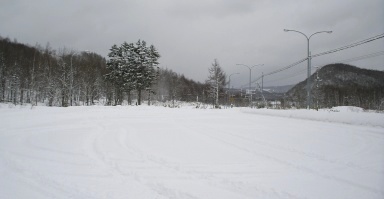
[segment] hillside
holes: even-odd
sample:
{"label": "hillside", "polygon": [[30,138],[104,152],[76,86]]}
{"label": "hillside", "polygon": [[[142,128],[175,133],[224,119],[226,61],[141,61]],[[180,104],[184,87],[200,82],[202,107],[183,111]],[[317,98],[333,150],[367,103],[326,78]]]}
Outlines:
{"label": "hillside", "polygon": [[[323,67],[316,72],[310,77],[312,101],[313,107],[316,107],[317,102],[319,107],[328,107],[345,105],[356,106],[368,109],[383,109],[384,95],[384,72],[382,71],[363,69],[351,65],[343,64],[331,64]],[[287,92],[288,100],[296,105],[301,107],[305,106],[306,100],[306,88],[307,80],[304,80],[295,86]]]}
{"label": "hillside", "polygon": [[285,85],[283,86],[276,86],[264,87],[264,89],[263,90],[270,93],[285,93],[291,89],[291,87],[292,89],[294,85]]}

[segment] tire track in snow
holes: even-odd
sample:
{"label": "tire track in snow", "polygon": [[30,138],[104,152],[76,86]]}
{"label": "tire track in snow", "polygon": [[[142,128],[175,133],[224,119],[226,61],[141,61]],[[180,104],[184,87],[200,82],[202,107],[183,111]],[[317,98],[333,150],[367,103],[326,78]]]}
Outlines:
{"label": "tire track in snow", "polygon": [[[257,197],[264,198],[268,198],[273,197],[271,198],[288,199],[308,199],[308,197],[299,195],[297,194],[282,190],[276,189],[276,187],[270,187],[263,185],[258,185],[253,183],[249,183],[241,181],[232,180],[231,178],[219,176],[214,174],[213,172],[208,172],[210,173],[209,178],[210,182],[213,182],[216,186],[227,189],[240,194],[246,195],[252,198]],[[206,126],[199,126],[197,131],[195,130],[191,133],[197,134],[195,133],[202,135],[211,139],[218,142],[223,143],[228,146],[233,147],[242,151],[256,155],[246,148],[240,147],[222,139],[213,136],[207,135],[210,133],[201,133],[207,131]],[[259,157],[263,157],[270,160],[286,165],[290,163],[288,163],[276,158],[269,156],[262,155]],[[190,131],[197,126],[190,126],[183,124],[186,131]],[[245,166],[243,165],[239,165],[235,167]],[[209,132],[215,132],[215,128],[214,130]],[[189,120],[188,124],[192,123]],[[180,122],[183,119],[179,119]],[[229,172],[223,172],[227,174]]]}
{"label": "tire track in snow", "polygon": [[[306,197],[284,191],[279,191],[272,187],[258,186],[253,185],[245,183],[241,181],[237,181],[231,180],[227,178],[215,176],[212,172],[202,172],[195,169],[190,169],[194,166],[183,165],[175,163],[168,161],[164,158],[157,157],[153,155],[146,153],[146,154],[136,147],[126,145],[126,147],[131,148],[137,152],[141,157],[145,156],[144,157],[153,164],[158,165],[172,173],[175,173],[175,175],[182,175],[186,176],[186,179],[197,180],[206,185],[230,191],[242,197],[239,198],[254,198],[256,194],[258,197],[265,198],[293,199],[306,199]],[[177,190],[168,188],[162,183],[156,183],[155,186],[150,186],[162,190],[168,190],[169,194],[170,199],[176,192],[178,196],[185,195],[182,191]],[[195,132],[190,130],[190,128],[182,127],[183,128],[180,133],[196,135]],[[212,167],[212,165],[203,165],[203,167],[208,168]],[[196,197],[188,194],[186,197]],[[176,124],[176,120],[172,121]],[[247,184],[249,186],[244,188]]]}
{"label": "tire track in snow", "polygon": [[[124,141],[129,133],[136,130],[132,125],[122,125],[118,122],[120,125],[116,124],[116,119],[112,122],[103,123],[101,122],[96,122],[96,125],[100,127],[102,131],[89,137],[88,142],[86,145],[87,152],[96,162],[95,167],[99,166],[105,170],[108,171],[112,178],[118,179],[122,184],[126,183],[128,188],[135,189],[135,187],[143,192],[153,193],[147,198],[171,198],[176,195],[179,196],[188,196],[189,199],[191,195],[178,190],[169,191],[171,190],[164,185],[149,183],[145,180],[143,173],[147,173],[149,169],[164,169],[162,166],[154,164],[149,156],[131,147],[128,147]],[[138,166],[140,171],[137,168],[126,170],[126,166],[127,162],[130,165],[134,164],[134,165]],[[122,122],[127,120],[126,116],[124,115],[117,120]],[[135,198],[144,198],[145,196],[140,197],[136,194]]]}
{"label": "tire track in snow", "polygon": [[[108,143],[105,138],[107,137],[116,139],[116,132],[108,130],[108,128],[103,124],[97,123],[96,125],[100,127],[100,131],[91,133],[87,139],[86,138],[85,149],[90,158],[95,162],[94,166],[99,169],[103,172],[107,174],[109,179],[112,178],[112,182],[119,187],[125,187],[130,190],[122,189],[123,193],[118,194],[116,188],[112,188],[111,190],[106,190],[105,194],[103,198],[126,198],[125,193],[129,192],[129,195],[133,195],[139,198],[147,198],[149,199],[154,197],[159,198],[163,198],[157,193],[141,183],[140,179],[135,175],[123,173],[119,168],[119,163],[113,158],[109,157],[105,147],[116,145],[119,146],[119,142],[115,143]],[[124,152],[124,148],[119,148],[122,149]]]}
{"label": "tire track in snow", "polygon": [[[156,171],[162,171],[158,173],[169,172],[167,173],[168,178],[184,180],[191,180],[196,178],[190,176],[185,173],[181,173],[179,167],[168,162],[163,158],[157,157],[151,154],[145,153],[133,144],[128,145],[127,141],[132,139],[131,135],[137,133],[137,129],[130,127],[130,132],[124,129],[120,129],[119,138],[118,144],[136,158],[140,160],[138,165],[133,170],[129,175],[133,175],[137,181],[142,183],[159,194],[167,198],[194,199],[199,198],[192,194],[167,186],[163,181],[168,179],[163,177],[156,179],[156,176],[144,177],[143,173],[157,173]],[[123,173],[122,168],[118,167],[121,173]],[[150,172],[147,170],[151,170]]]}
{"label": "tire track in snow", "polygon": [[[384,191],[368,186],[362,184],[338,177],[332,175],[324,174],[311,168],[305,166],[299,165],[289,161],[269,155],[262,153],[237,145],[222,138],[218,136],[214,136],[213,133],[201,133],[206,131],[211,132],[216,132],[210,126],[206,125],[197,127],[193,126],[184,125],[186,129],[196,128],[201,130],[195,131],[195,132],[217,141],[221,142],[237,149],[244,151],[253,155],[265,158],[280,164],[285,165],[291,168],[293,168],[302,172],[310,174],[324,179],[333,181],[348,185],[357,188],[364,190],[377,195],[384,196]],[[275,149],[279,150],[279,148],[271,145],[268,145]],[[355,165],[346,165],[351,167]],[[355,166],[356,169],[361,167]],[[182,119],[178,120],[182,122]],[[192,123],[190,121],[186,123]],[[206,129],[212,129],[210,131]],[[224,132],[227,134],[229,133]]]}
{"label": "tire track in snow", "polygon": [[[358,170],[370,172],[375,173],[380,175],[384,175],[384,170],[374,170],[369,168],[365,166],[362,166],[358,164],[350,162],[344,162],[340,160],[327,158],[326,156],[322,155],[312,152],[306,152],[302,150],[300,150],[294,147],[288,147],[264,141],[259,139],[251,138],[232,133],[229,133],[224,131],[223,133],[227,133],[226,134],[242,140],[253,144],[257,144],[263,146],[283,152],[287,152],[307,157],[308,158],[331,164],[334,164],[343,168],[352,168]],[[362,150],[360,151],[365,151],[366,149]]]}
{"label": "tire track in snow", "polygon": [[[47,198],[68,198],[72,197],[76,195],[77,196],[85,199],[90,198],[89,194],[84,193],[67,183],[60,181],[47,175],[45,171],[41,171],[35,164],[39,164],[43,163],[50,162],[58,164],[62,164],[63,162],[43,157],[37,156],[33,156],[31,155],[41,150],[37,147],[32,147],[28,144],[28,140],[32,137],[38,136],[45,132],[34,132],[36,133],[19,134],[12,139],[7,141],[13,141],[6,144],[14,147],[7,147],[7,149],[1,152],[4,154],[0,157],[4,158],[4,161],[7,168],[13,171],[6,174],[9,175],[14,176],[14,179],[24,184],[28,187],[43,195],[47,196]],[[22,152],[14,152],[13,149],[17,149]],[[27,159],[29,164],[24,163]]]}

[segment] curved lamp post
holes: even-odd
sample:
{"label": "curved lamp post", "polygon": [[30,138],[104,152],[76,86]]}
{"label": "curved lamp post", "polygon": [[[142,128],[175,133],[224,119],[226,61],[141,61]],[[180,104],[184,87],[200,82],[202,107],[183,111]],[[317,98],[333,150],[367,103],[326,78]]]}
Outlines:
{"label": "curved lamp post", "polygon": [[232,75],[241,74],[239,73],[234,73],[229,75],[228,89],[228,96],[229,96],[228,100],[230,103],[230,87],[231,77]]}
{"label": "curved lamp post", "polygon": [[249,70],[249,88],[251,92],[250,97],[250,107],[252,102],[252,98],[251,83],[251,69],[252,71],[253,67],[258,66],[262,66],[265,64],[260,64],[251,66],[251,67],[247,65],[241,64],[237,64],[235,65],[239,65],[247,67]]}
{"label": "curved lamp post", "polygon": [[307,109],[310,109],[310,84],[311,66],[311,62],[309,46],[309,42],[311,37],[317,34],[322,33],[332,33],[332,31],[319,31],[312,34],[309,37],[305,34],[299,31],[295,30],[284,29],[285,32],[296,32],[301,34],[306,37],[307,41],[307,76]]}

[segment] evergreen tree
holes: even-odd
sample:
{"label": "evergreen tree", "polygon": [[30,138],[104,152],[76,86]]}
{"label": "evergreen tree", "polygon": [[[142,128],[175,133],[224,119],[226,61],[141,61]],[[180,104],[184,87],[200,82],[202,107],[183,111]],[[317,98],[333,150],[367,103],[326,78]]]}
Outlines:
{"label": "evergreen tree", "polygon": [[131,72],[131,77],[134,83],[134,86],[137,91],[138,95],[138,105],[142,105],[141,104],[142,91],[148,91],[149,94],[154,92],[151,87],[154,83],[157,78],[158,74],[157,70],[155,68],[159,64],[157,60],[160,58],[160,55],[152,44],[150,47],[146,47],[146,42],[139,40],[134,47],[131,54],[133,58],[133,66]]}
{"label": "evergreen tree", "polygon": [[124,74],[123,72],[126,65],[124,64],[122,55],[123,55],[121,47],[117,47],[117,45],[113,45],[111,49],[109,50],[111,51],[108,55],[109,59],[106,66],[109,73],[105,74],[105,79],[113,84],[115,88],[115,105],[121,104],[122,100],[122,90],[124,86],[124,77],[123,79]]}
{"label": "evergreen tree", "polygon": [[122,59],[125,66],[122,70],[123,70],[122,77],[124,79],[123,88],[127,93],[128,97],[128,103],[131,104],[131,91],[135,89],[134,70],[135,64],[134,66],[136,56],[134,52],[134,47],[133,43],[128,44],[127,42],[124,42],[121,47],[122,55]]}
{"label": "evergreen tree", "polygon": [[117,45],[112,46],[111,51],[109,54],[110,59],[107,63],[107,68],[110,72],[105,76],[107,80],[113,83],[120,94],[124,90],[128,92],[129,96],[130,91],[134,89],[138,91],[138,105],[141,105],[141,101],[142,91],[148,91],[149,93],[153,93],[151,86],[155,81],[158,75],[158,71],[154,68],[159,64],[157,60],[159,59],[160,55],[152,44],[150,47],[146,47],[146,42],[140,40],[135,44],[131,43],[129,44],[125,42],[119,47],[115,46]]}

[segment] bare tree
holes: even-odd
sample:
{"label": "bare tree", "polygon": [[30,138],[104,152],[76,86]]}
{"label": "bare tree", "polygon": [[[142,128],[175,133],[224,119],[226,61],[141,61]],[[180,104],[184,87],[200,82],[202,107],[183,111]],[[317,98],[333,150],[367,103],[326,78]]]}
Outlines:
{"label": "bare tree", "polygon": [[209,74],[207,82],[210,86],[212,96],[213,94],[214,100],[214,106],[215,108],[219,108],[219,95],[222,90],[226,84],[226,75],[225,73],[220,66],[216,58],[213,63],[211,68],[209,68]]}

